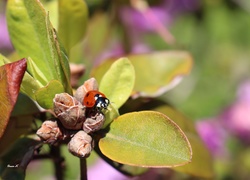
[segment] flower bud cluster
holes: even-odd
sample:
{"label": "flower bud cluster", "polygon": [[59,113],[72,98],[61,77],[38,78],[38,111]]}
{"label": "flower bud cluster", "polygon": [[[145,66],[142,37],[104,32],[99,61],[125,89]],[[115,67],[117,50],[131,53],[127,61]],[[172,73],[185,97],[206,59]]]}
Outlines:
{"label": "flower bud cluster", "polygon": [[90,110],[85,107],[82,103],[85,95],[89,90],[98,90],[98,85],[95,79],[91,78],[76,90],[74,97],[66,93],[56,94],[53,100],[54,107],[54,111],[56,118],[51,120],[47,120],[43,122],[42,126],[38,129],[37,134],[45,143],[54,144],[58,142],[68,140],[68,149],[72,154],[81,158],[88,157],[94,147],[94,141],[90,135],[94,132],[100,130],[104,123],[105,117],[103,113],[95,109]]}
{"label": "flower bud cluster", "polygon": [[56,94],[54,100],[53,98],[54,108],[54,112],[57,117],[65,128],[68,129],[74,130],[78,130],[82,129],[83,123],[85,120],[86,119],[85,114],[85,107],[75,98],[70,95],[66,93],[62,93],[60,94]]}

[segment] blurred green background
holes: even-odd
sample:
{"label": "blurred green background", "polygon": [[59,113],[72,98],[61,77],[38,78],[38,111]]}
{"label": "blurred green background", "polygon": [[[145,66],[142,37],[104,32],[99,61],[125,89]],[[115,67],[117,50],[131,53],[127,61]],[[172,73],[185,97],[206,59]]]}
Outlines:
{"label": "blurred green background", "polygon": [[194,68],[191,75],[183,80],[185,81],[178,87],[172,90],[175,95],[171,100],[175,104],[194,119],[207,117],[216,115],[227,105],[234,100],[236,87],[244,80],[249,79],[250,55],[249,51],[250,45],[250,36],[249,29],[250,25],[249,10],[243,8],[232,1],[204,1],[199,19],[193,15],[195,14],[186,14],[188,15],[178,17],[171,28],[171,30],[182,47],[190,51],[194,58]]}

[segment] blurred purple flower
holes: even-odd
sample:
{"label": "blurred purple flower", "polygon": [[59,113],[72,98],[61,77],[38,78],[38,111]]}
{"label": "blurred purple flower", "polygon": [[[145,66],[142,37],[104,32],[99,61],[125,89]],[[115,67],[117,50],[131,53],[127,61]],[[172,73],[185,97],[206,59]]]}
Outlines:
{"label": "blurred purple flower", "polygon": [[[173,21],[175,16],[181,13],[189,11],[193,11],[199,8],[201,3],[197,0],[163,0],[162,3],[157,6],[153,6],[146,8],[143,10],[139,10],[139,8],[134,8],[129,6],[125,6],[121,9],[120,14],[123,23],[129,27],[138,31],[154,31],[156,27],[155,25],[156,21],[153,21],[157,19],[157,21],[164,25],[168,25]],[[153,18],[151,17],[154,16]]]}
{"label": "blurred purple flower", "polygon": [[204,119],[206,120],[198,121],[196,125],[197,129],[197,130],[200,136],[210,151],[214,156],[218,156],[223,157],[228,154],[225,143],[226,143],[227,138],[227,134],[225,129],[223,128],[223,124],[221,123],[219,119]]}
{"label": "blurred purple flower", "polygon": [[130,179],[130,178],[122,174],[105,162],[104,160],[100,159],[99,159],[97,163],[93,166],[89,168],[88,169],[88,179],[91,180],[101,179],[102,180],[126,180]]}
{"label": "blurred purple flower", "polygon": [[164,7],[167,8],[167,9],[172,16],[175,16],[179,14],[187,12],[194,11],[200,8],[201,6],[201,1],[197,0],[163,0]]}
{"label": "blurred purple flower", "polygon": [[143,41],[141,40],[144,34],[148,32],[155,32],[159,34],[166,42],[171,44],[175,41],[173,36],[172,35],[168,30],[165,25],[169,25],[171,20],[171,18],[168,12],[164,8],[160,7],[146,7],[142,8],[138,7],[132,7],[126,6],[121,9],[120,13],[120,17],[123,24],[129,33],[129,37],[132,42],[132,44],[138,44],[136,43]]}
{"label": "blurred purple flower", "polygon": [[[172,44],[176,41],[170,32],[169,32],[167,28],[171,23],[174,19],[175,16],[179,13],[194,10],[198,8],[200,4],[198,0],[163,0],[162,3],[157,6],[147,6],[147,4],[141,4],[141,1],[133,0],[130,6],[122,6],[119,12],[119,16],[127,35],[127,42],[129,46],[129,53],[135,54],[142,53],[146,53],[151,52],[151,48],[145,43],[143,39],[145,34],[149,32],[153,32],[158,33],[161,38],[168,44]],[[96,59],[95,64],[98,64],[102,61],[109,58],[114,58],[120,57],[126,54],[123,45],[117,42],[107,45],[108,49],[101,53]]]}
{"label": "blurred purple flower", "polygon": [[238,89],[237,94],[238,101],[246,102],[250,104],[250,80],[246,80],[246,81],[242,83]]}
{"label": "blurred purple flower", "polygon": [[133,0],[132,7],[128,6],[124,6],[120,11],[120,17],[123,24],[128,30],[135,43],[145,32],[155,32],[159,34],[165,42],[172,44],[176,41],[172,34],[168,31],[168,27],[174,20],[177,15],[183,12],[192,11],[200,7],[200,4],[198,0],[163,0],[159,5],[155,6],[148,6],[147,4],[143,4],[139,1]]}
{"label": "blurred purple flower", "polygon": [[126,176],[122,174],[112,167],[110,165],[100,158],[99,158],[95,165],[91,166],[93,167],[88,168],[88,179],[91,180],[101,179],[102,180],[144,180],[161,179],[166,176],[169,175],[171,175],[171,170],[169,170],[169,174],[167,173],[168,171],[165,171],[166,174],[162,174],[161,172],[154,168],[153,169],[149,169],[148,171],[141,175],[133,177]]}
{"label": "blurred purple flower", "polygon": [[[117,43],[115,43],[109,47],[107,48],[109,49],[105,49],[100,55],[99,54],[95,61],[95,65],[100,64],[101,62],[110,58],[118,58],[126,55],[126,53],[123,48],[121,44]],[[147,45],[142,43],[138,43],[133,46],[130,53],[133,54],[147,53],[151,51],[151,50]]]}
{"label": "blurred purple flower", "polygon": [[236,101],[222,112],[217,118],[200,121],[197,124],[197,129],[201,137],[204,141],[207,146],[211,151],[215,155],[220,155],[227,154],[225,142],[229,136],[229,134],[237,137],[244,142],[250,144],[250,80],[249,80],[242,83],[239,87],[237,93],[237,97]]}
{"label": "blurred purple flower", "polygon": [[0,14],[0,49],[1,53],[3,51],[9,52],[13,49],[9,36],[7,26],[6,19],[4,15],[5,14]]}
{"label": "blurred purple flower", "polygon": [[237,96],[237,100],[223,112],[221,116],[222,120],[225,125],[229,130],[231,132],[243,141],[246,142],[250,143],[250,80],[243,83],[242,83],[238,89]]}
{"label": "blurred purple flower", "polygon": [[[133,30],[142,32],[147,31],[154,31],[155,29],[155,27],[152,21],[149,21],[148,17],[151,16],[151,12],[161,23],[165,24],[169,24],[171,20],[171,18],[167,11],[166,10],[160,7],[151,7],[147,10],[143,11],[143,12],[131,7],[127,6],[126,6],[121,9],[120,14],[122,20],[125,25],[129,28]],[[150,8],[150,12],[149,10]]]}

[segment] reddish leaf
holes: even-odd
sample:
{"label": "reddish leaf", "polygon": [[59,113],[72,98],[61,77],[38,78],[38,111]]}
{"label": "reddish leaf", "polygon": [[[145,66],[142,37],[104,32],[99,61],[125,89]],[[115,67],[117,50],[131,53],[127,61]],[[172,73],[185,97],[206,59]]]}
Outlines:
{"label": "reddish leaf", "polygon": [[1,101],[0,106],[0,120],[1,118],[0,125],[0,138],[1,138],[4,132],[9,121],[9,118],[17,99],[20,88],[20,85],[27,66],[26,62],[26,58],[20,60],[0,67],[0,97]]}

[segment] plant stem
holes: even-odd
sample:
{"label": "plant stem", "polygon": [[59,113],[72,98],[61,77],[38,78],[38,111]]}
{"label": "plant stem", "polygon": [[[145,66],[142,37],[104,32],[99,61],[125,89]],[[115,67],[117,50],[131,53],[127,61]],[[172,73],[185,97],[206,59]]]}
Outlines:
{"label": "plant stem", "polygon": [[64,158],[61,157],[60,147],[56,146],[51,146],[50,151],[50,153],[52,157],[54,164],[55,171],[55,175],[57,180],[62,180],[64,179],[63,174],[63,164]]}
{"label": "plant stem", "polygon": [[80,161],[80,179],[83,180],[87,180],[87,166],[86,159],[85,158],[81,158]]}

